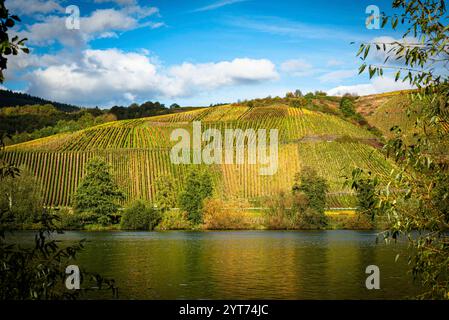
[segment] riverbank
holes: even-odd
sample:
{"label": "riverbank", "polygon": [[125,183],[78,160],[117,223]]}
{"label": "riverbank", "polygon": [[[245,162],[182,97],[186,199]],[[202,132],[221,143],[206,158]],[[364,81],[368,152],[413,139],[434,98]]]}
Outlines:
{"label": "riverbank", "polygon": [[[183,213],[178,210],[171,210],[165,214],[160,222],[154,229],[156,231],[179,230],[201,231],[214,230],[317,230],[362,230],[385,229],[385,224],[378,221],[374,222],[365,216],[358,213],[354,210],[327,210],[325,214],[327,221],[326,226],[319,228],[300,228],[286,227],[280,223],[276,225],[267,226],[266,219],[266,214],[264,210],[242,210],[231,212],[220,218],[214,217],[214,221],[207,220],[204,224],[193,225],[188,221]],[[129,229],[123,228],[120,223],[113,223],[108,225],[104,225],[96,223],[86,223],[78,216],[70,210],[59,210],[54,213],[59,217],[56,221],[56,226],[63,230],[70,231],[129,231]],[[16,225],[11,229],[26,230],[37,230],[40,226],[37,224],[27,224],[25,225]],[[118,217],[115,221],[119,221]]]}

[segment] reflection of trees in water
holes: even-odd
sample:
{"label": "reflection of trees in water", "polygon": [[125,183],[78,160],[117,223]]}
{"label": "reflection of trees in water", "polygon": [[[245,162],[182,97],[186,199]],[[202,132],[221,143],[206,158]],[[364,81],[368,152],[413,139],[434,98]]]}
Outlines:
{"label": "reflection of trees in water", "polygon": [[155,239],[147,233],[142,233],[142,236],[136,236],[135,239],[125,237],[121,238],[108,235],[106,240],[104,234],[98,239],[93,239],[84,253],[81,260],[90,266],[95,266],[97,270],[101,270],[107,275],[112,274],[119,288],[119,298],[124,299],[175,299],[180,290],[178,286],[184,282],[188,273],[186,253],[190,250],[188,241],[166,238],[153,235]]}
{"label": "reflection of trees in water", "polygon": [[[211,241],[205,248],[203,252],[203,261],[207,271],[211,273],[213,286],[210,286],[212,297],[231,298],[267,299],[272,298],[300,298],[304,289],[304,284],[308,276],[307,270],[310,266],[310,259],[316,259],[320,265],[323,255],[317,252],[325,248],[317,248],[313,255],[311,248],[303,247],[298,243],[294,232],[276,232],[275,237],[273,232],[252,233],[248,232],[242,237],[233,238],[232,236],[215,241]],[[304,251],[308,257],[308,259],[303,259]]]}
{"label": "reflection of trees in water", "polygon": [[[411,285],[405,281],[405,265],[404,256],[401,264],[394,264],[395,251],[393,246],[375,245],[375,234],[351,231],[266,232],[251,231],[247,232],[187,232],[143,233],[134,237],[121,233],[109,234],[100,233],[88,236],[92,241],[81,255],[80,265],[114,278],[120,289],[120,298],[175,299],[232,299],[268,298],[289,299],[401,298],[407,295]],[[365,286],[366,275],[365,270],[370,263],[379,266],[381,273],[381,290],[367,290]]]}

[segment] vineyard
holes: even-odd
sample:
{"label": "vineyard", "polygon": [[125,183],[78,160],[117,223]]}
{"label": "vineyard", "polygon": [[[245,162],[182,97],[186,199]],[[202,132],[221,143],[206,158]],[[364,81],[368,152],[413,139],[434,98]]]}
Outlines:
{"label": "vineyard", "polygon": [[[370,132],[332,115],[281,105],[262,107],[231,106],[225,105],[154,117],[111,122],[72,133],[53,136],[7,147],[2,154],[3,160],[25,168],[33,173],[40,181],[45,197],[45,203],[50,206],[70,206],[75,191],[83,176],[87,162],[93,157],[98,156],[103,158],[110,164],[112,173],[120,187],[126,194],[125,203],[137,198],[153,200],[156,193],[156,181],[161,178],[174,180],[176,188],[180,190],[189,165],[177,165],[170,162],[170,149],[177,142],[169,140],[173,129],[182,128],[192,132],[192,121],[201,121],[202,129],[214,128],[222,132],[226,129],[279,129],[279,161],[277,174],[270,176],[259,175],[260,164],[215,164],[206,167],[212,172],[217,196],[224,198],[244,198],[251,200],[283,191],[289,191],[293,183],[294,175],[305,166],[314,167],[317,172],[328,180],[330,186],[329,205],[337,207],[347,207],[354,203],[353,196],[347,194],[348,190],[343,189],[344,177],[350,175],[353,167],[357,166],[368,169],[381,175],[388,175],[393,167],[378,150],[363,142],[367,139],[375,139]],[[349,139],[336,139],[340,137],[349,137]]]}

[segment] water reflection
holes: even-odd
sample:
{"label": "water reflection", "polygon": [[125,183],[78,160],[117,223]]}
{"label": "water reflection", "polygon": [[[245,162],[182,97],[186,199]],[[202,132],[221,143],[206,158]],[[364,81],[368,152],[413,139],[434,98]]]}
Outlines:
{"label": "water reflection", "polygon": [[[116,280],[120,288],[120,299],[400,299],[415,295],[417,290],[407,272],[407,265],[404,257],[395,263],[396,253],[405,254],[406,244],[376,244],[375,232],[343,231],[311,231],[307,232],[285,231],[240,231],[235,232],[68,232],[60,238],[69,241],[86,238],[89,242],[77,262],[81,267],[101,273]],[[381,290],[367,290],[365,286],[365,268],[372,264],[379,266],[381,274]],[[104,298],[108,296],[95,296]]]}

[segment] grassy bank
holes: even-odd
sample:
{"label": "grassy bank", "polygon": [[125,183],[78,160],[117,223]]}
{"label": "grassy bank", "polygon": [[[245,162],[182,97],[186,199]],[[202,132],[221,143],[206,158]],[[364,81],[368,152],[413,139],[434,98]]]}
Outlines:
{"label": "grassy bank", "polygon": [[[219,211],[217,215],[206,213],[202,224],[193,225],[187,218],[187,214],[177,209],[170,210],[164,213],[160,221],[153,229],[157,231],[174,230],[268,230],[272,229],[281,230],[310,230],[315,228],[298,228],[286,227],[281,224],[274,226],[267,223],[268,218],[266,210],[260,209],[238,208],[234,210]],[[353,210],[328,210],[325,214],[327,218],[327,225],[321,230],[366,230],[384,228],[380,222],[373,223],[369,218],[362,215]],[[57,226],[64,230],[103,231],[125,231],[130,229],[123,228],[120,223],[115,223],[107,225],[103,225],[96,223],[91,223],[84,217],[75,213],[71,210],[64,209],[53,212],[60,218],[57,222]],[[31,230],[39,229],[40,225],[36,224],[23,224],[13,226],[14,229]]]}

